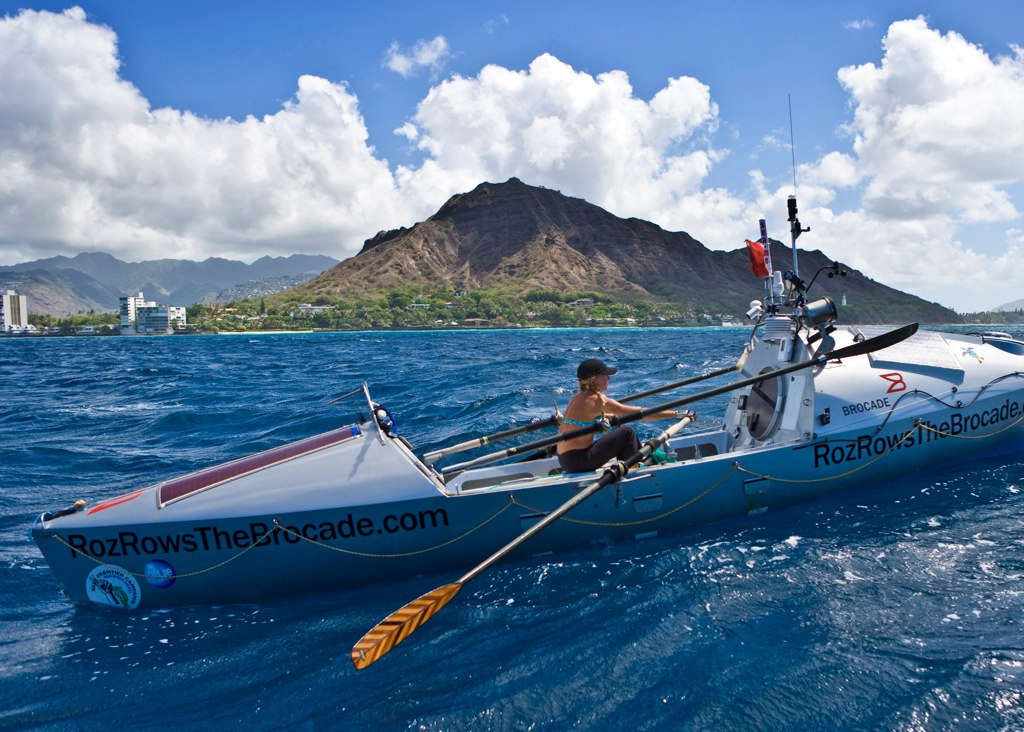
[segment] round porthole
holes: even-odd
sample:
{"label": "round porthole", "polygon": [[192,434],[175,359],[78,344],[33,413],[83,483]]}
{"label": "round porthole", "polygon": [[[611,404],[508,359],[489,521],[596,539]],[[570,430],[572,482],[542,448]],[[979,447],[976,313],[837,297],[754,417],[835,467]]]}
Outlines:
{"label": "round porthole", "polygon": [[[763,439],[773,431],[778,420],[778,416],[781,411],[781,400],[779,377],[765,379],[752,387],[747,399],[746,411],[747,415],[747,429],[753,439]],[[769,367],[762,370],[760,374],[771,373],[774,369]]]}

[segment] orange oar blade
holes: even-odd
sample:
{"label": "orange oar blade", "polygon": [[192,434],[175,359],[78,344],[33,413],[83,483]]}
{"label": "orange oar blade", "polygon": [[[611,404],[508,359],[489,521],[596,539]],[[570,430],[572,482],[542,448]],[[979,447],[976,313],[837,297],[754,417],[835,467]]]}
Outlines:
{"label": "orange oar blade", "polygon": [[434,589],[392,613],[367,632],[354,646],[351,652],[351,659],[356,669],[363,669],[379,659],[427,621],[453,598],[462,587],[462,583],[457,582]]}

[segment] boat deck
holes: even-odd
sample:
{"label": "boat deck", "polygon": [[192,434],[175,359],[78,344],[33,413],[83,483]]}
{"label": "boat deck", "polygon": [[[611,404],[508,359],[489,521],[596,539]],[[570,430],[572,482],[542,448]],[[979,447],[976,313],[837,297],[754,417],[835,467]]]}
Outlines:
{"label": "boat deck", "polygon": [[[555,457],[539,459],[475,469],[451,479],[446,486],[447,493],[454,494],[493,488],[553,476],[566,476]],[[727,435],[724,431],[699,433],[673,438],[669,443],[666,452],[671,452],[677,462],[693,461],[719,454],[726,450]],[[601,471],[594,471],[596,477]]]}
{"label": "boat deck", "polygon": [[160,508],[199,492],[234,479],[301,456],[353,439],[361,434],[359,427],[354,425],[345,427],[199,471],[160,484],[158,488],[158,504]]}

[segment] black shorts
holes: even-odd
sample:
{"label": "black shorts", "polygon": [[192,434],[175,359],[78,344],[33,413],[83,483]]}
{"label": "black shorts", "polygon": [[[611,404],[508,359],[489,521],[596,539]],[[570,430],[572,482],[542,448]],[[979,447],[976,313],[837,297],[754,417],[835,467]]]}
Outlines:
{"label": "black shorts", "polygon": [[602,436],[596,440],[587,448],[567,451],[558,455],[560,464],[565,471],[570,473],[587,472],[595,470],[611,459],[625,459],[630,457],[640,450],[640,443],[632,427],[627,425],[618,428]]}

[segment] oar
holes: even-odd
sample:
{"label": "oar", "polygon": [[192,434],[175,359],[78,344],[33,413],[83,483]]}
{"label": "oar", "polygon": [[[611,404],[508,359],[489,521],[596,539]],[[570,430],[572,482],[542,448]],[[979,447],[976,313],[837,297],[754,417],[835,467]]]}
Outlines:
{"label": "oar", "polygon": [[[648,457],[652,452],[691,421],[692,417],[688,416],[648,443],[625,463],[616,464],[606,469],[600,478],[455,582],[435,589],[397,610],[368,631],[352,649],[351,658],[356,669],[362,669],[379,659],[421,626],[449,602],[463,586],[540,531],[603,487],[621,478],[629,468]],[[822,366],[830,360],[837,360],[870,353],[899,343],[917,331],[918,324],[914,323],[864,341],[764,374],[668,403],[619,419],[619,423],[640,419],[647,414],[670,409],[741,388],[805,368]],[[561,439],[594,431],[588,427],[561,436]],[[517,450],[522,451],[526,449],[521,445]]]}
{"label": "oar", "polygon": [[[472,439],[440,450],[428,452],[423,455],[422,460],[429,464],[434,462],[443,457],[459,452],[487,445],[507,438],[557,425],[559,421],[558,416],[551,417],[490,435]],[[683,387],[702,381],[735,372],[737,368],[736,365],[698,376],[693,377],[652,389],[627,396],[618,401],[628,403],[649,396]]]}
{"label": "oar", "polygon": [[451,454],[487,445],[493,442],[541,429],[558,424],[558,419],[555,415],[551,417],[490,435],[480,437],[439,450],[425,453],[422,458],[425,463],[430,464],[441,458]]}
{"label": "oar", "polygon": [[688,415],[642,446],[640,450],[623,462],[617,462],[607,467],[601,477],[589,485],[453,583],[445,585],[425,594],[386,617],[370,630],[356,643],[351,652],[351,661],[357,669],[362,669],[379,659],[421,626],[449,602],[466,584],[602,488],[619,480],[626,475],[629,469],[650,457],[651,453],[693,420],[693,415]]}
{"label": "oar", "polygon": [[732,373],[738,370],[737,364],[729,367],[721,369],[698,376],[688,378],[677,382],[627,396],[619,401],[623,403],[627,403],[653,395],[669,391],[703,381]]}
{"label": "oar", "polygon": [[[692,395],[641,410],[636,413],[620,417],[613,417],[608,421],[613,427],[640,419],[660,411],[669,410],[756,384],[766,380],[807,368],[825,365],[826,361],[839,360],[880,350],[905,340],[917,331],[919,324],[913,323],[894,330],[815,357],[811,359],[786,366]],[[602,424],[594,424],[554,436],[515,446],[449,467],[443,471],[445,475],[496,462],[521,453],[534,450],[595,432],[603,428]]]}

